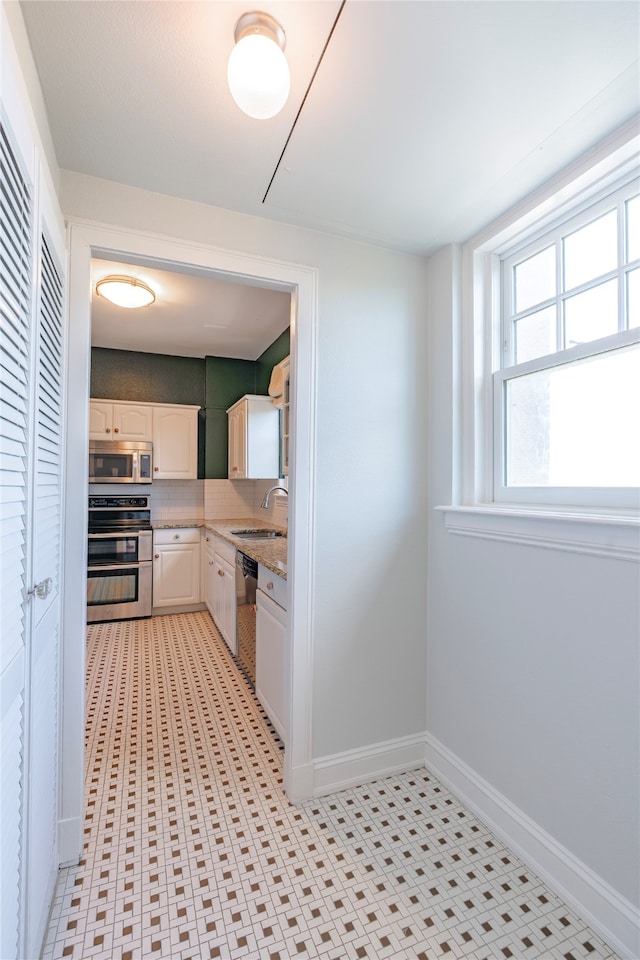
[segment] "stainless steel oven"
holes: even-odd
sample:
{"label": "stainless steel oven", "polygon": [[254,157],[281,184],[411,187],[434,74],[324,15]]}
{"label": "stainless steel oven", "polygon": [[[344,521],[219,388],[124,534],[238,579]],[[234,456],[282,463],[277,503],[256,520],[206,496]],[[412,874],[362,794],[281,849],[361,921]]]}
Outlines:
{"label": "stainless steel oven", "polygon": [[152,607],[152,537],[149,496],[118,497],[89,497],[88,567],[87,572],[87,623],[111,620],[132,619],[150,616]]}

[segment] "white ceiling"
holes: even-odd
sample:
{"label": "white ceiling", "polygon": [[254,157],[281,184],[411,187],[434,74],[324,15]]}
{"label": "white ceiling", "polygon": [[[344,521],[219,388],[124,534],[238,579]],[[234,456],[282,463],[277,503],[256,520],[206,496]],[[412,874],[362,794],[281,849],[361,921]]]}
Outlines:
{"label": "white ceiling", "polygon": [[465,240],[617,127],[635,117],[640,109],[640,5],[635,2],[584,0],[347,0],[265,201],[264,197],[337,14],[340,0],[266,0],[257,6],[275,15],[285,29],[292,76],[291,96],[283,112],[269,121],[250,120],[235,106],[226,86],[226,70],[236,19],[255,5],[233,0],[152,0],[23,0],[22,8],[44,94],[60,167],[146,189],[426,255],[446,242]]}
{"label": "white ceiling", "polygon": [[[290,325],[290,293],[232,282],[196,272],[187,274],[153,266],[142,260],[134,264],[94,258],[92,264],[92,345],[98,347],[193,357],[215,356],[254,360]],[[119,308],[95,293],[96,282],[107,275],[127,274],[143,280],[156,292],[156,301],[148,307],[135,310]]]}

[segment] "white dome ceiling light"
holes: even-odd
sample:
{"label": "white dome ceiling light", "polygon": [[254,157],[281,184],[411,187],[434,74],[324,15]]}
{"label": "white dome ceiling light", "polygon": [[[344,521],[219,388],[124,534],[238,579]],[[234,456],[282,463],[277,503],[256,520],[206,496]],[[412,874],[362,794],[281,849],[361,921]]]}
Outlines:
{"label": "white dome ceiling light", "polygon": [[252,12],[243,15],[237,22],[234,35],[235,45],[229,59],[227,75],[228,83],[233,99],[243,112],[254,119],[268,119],[276,115],[285,106],[290,90],[290,70],[284,51],[286,39],[284,30],[274,18],[262,12]]}
{"label": "white dome ceiling light", "polygon": [[148,306],[156,300],[155,292],[146,283],[132,276],[119,276],[111,275],[100,279],[96,284],[96,293],[117,306],[131,309]]}

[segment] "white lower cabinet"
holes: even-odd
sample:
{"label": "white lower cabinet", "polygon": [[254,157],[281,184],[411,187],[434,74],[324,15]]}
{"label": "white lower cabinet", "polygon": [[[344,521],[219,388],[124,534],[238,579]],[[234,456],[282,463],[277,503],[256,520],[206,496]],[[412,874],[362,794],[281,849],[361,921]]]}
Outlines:
{"label": "white lower cabinet", "polygon": [[204,536],[203,548],[202,591],[202,595],[207,608],[212,617],[214,617],[215,597],[215,580],[214,557],[214,539],[213,534],[209,533]]}
{"label": "white lower cabinet", "polygon": [[153,608],[173,607],[199,604],[201,600],[200,587],[201,576],[200,549],[201,532],[199,528],[181,528],[154,531],[153,572]]}
{"label": "white lower cabinet", "polygon": [[289,698],[288,671],[287,582],[260,564],[258,570],[257,610],[256,617],[256,695],[276,730],[286,746],[288,742]]}
{"label": "white lower cabinet", "polygon": [[[235,555],[235,548],[221,538],[209,534],[205,540],[205,600],[210,613],[222,637],[233,654],[237,654],[236,623]],[[211,541],[211,548],[207,541]]]}

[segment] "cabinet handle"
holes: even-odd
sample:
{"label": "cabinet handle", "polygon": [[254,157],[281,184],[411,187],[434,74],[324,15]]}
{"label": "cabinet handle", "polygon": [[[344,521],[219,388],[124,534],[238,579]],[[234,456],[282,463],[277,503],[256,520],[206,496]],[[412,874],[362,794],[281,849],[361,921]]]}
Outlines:
{"label": "cabinet handle", "polygon": [[159,471],[159,467],[158,466],[154,466],[154,472],[158,472]]}
{"label": "cabinet handle", "polygon": [[218,569],[217,573],[219,577],[224,577],[224,573],[222,570]]}
{"label": "cabinet handle", "polygon": [[105,431],[105,433],[109,434],[111,432],[111,428],[106,428]]}
{"label": "cabinet handle", "polygon": [[267,582],[266,586],[268,590],[273,590],[274,586],[273,582],[272,581],[268,581],[270,582]]}
{"label": "cabinet handle", "polygon": [[115,427],[117,428],[114,428],[114,433],[118,433],[119,432],[119,428]]}
{"label": "cabinet handle", "polygon": [[173,539],[175,540],[179,540],[180,538],[180,534],[174,534]]}
{"label": "cabinet handle", "polygon": [[208,561],[209,565],[213,565],[214,563],[214,561],[210,560]]}
{"label": "cabinet handle", "polygon": [[154,556],[154,559],[159,559],[159,555],[160,556],[157,552]]}

